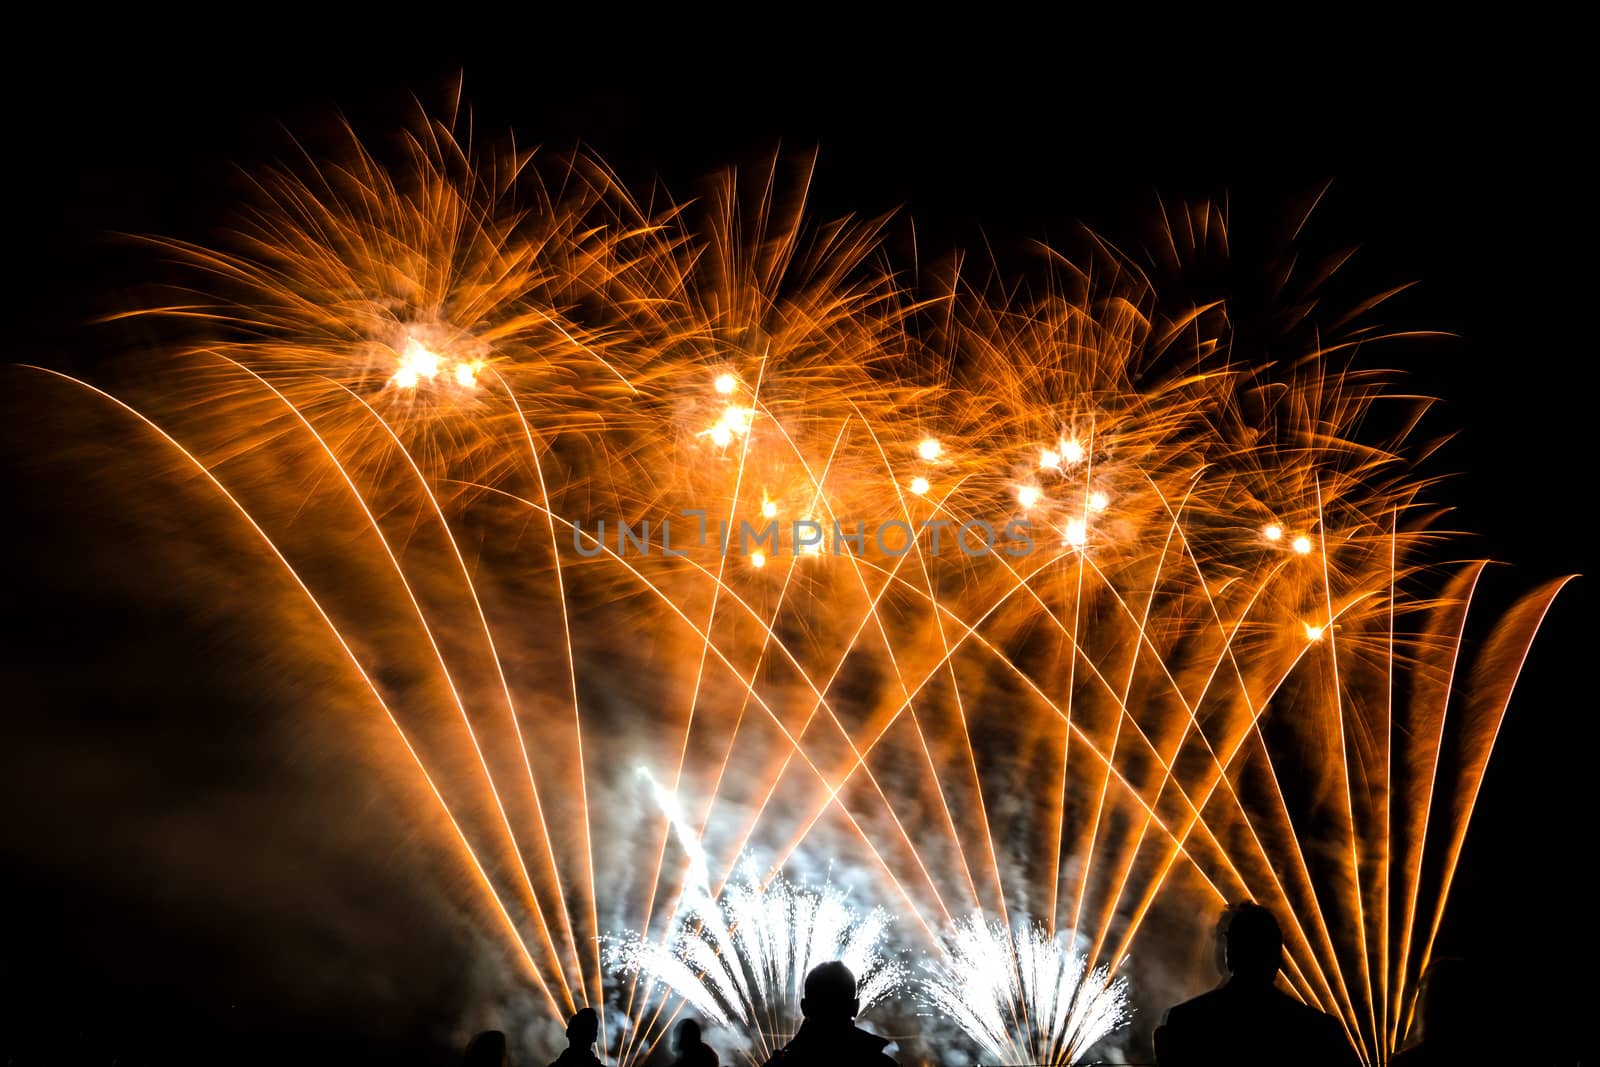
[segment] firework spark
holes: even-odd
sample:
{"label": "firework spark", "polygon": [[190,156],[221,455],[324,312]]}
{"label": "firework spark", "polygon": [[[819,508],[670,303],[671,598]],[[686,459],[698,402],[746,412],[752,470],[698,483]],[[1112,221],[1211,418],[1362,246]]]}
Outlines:
{"label": "firework spark", "polygon": [[[614,942],[610,960],[618,974],[643,976],[650,985],[679,997],[707,1019],[753,1041],[745,1055],[755,1065],[763,1062],[798,1028],[805,976],[819,963],[840,959],[856,977],[862,1014],[894,994],[904,982],[905,967],[885,955],[891,917],[882,907],[859,913],[836,886],[804,887],[777,876],[763,882],[748,863],[716,899],[712,894],[704,853],[673,798],[650,777],[651,789],[690,860],[692,876],[665,941],[651,941],[632,933]],[[642,995],[647,1003],[657,990],[646,987]]]}
{"label": "firework spark", "polygon": [[1102,1038],[1130,1021],[1126,978],[1112,979],[1105,965],[1090,970],[1087,959],[1067,946],[1064,935],[1051,936],[1034,924],[1021,920],[1014,929],[978,915],[962,919],[947,937],[943,955],[924,965],[927,977],[921,993],[932,1011],[955,1022],[994,1063],[1073,1064]]}

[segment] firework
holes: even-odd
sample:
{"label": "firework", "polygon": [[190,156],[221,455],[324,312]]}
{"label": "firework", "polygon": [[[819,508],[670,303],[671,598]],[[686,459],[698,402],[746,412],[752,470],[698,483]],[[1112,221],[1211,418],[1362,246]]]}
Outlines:
{"label": "firework", "polygon": [[[343,663],[339,708],[376,709],[431,821],[551,1015],[588,1001],[627,1016],[606,1041],[624,1064],[648,1052],[670,1018],[654,983],[765,1042],[792,1020],[795,975],[825,951],[885,951],[880,912],[853,919],[838,890],[800,888],[775,876],[801,846],[833,856],[895,908],[900,938],[982,960],[988,993],[946,1005],[987,1050],[1064,1062],[1121,1013],[1120,971],[1162,889],[1181,886],[1190,912],[1248,895],[1279,912],[1295,992],[1338,1016],[1370,1062],[1396,1047],[1440,921],[1478,789],[1524,655],[1559,583],[1537,590],[1508,614],[1466,674],[1465,615],[1480,566],[1430,592],[1437,533],[1410,433],[1426,406],[1351,359],[1384,340],[1363,309],[1297,325],[1277,345],[1294,357],[1255,363],[1232,351],[1228,303],[1157,285],[1226,244],[1225,219],[1206,205],[1164,219],[1164,261],[1145,268],[1097,243],[1079,263],[1053,254],[1031,287],[926,271],[912,290],[883,254],[883,220],[808,222],[802,209],[810,170],[728,179],[697,205],[635,200],[599,162],[461,146],[451,120],[419,122],[392,159],[349,137],[327,158],[256,175],[257,200],[218,248],[156,242],[194,272],[175,296],[142,311],[182,326],[189,339],[96,391],[171,449],[216,492],[218,538],[242,527],[284,571],[282,596],[266,597],[284,638]],[[657,815],[616,800],[628,767],[648,756],[665,795],[703,797],[696,811]],[[622,987],[610,981],[598,947],[606,929],[635,930]],[[1299,267],[1279,286],[1296,307],[1312,307],[1318,269]],[[772,862],[764,874],[744,867],[753,845]]]}
{"label": "firework", "polygon": [[1105,1036],[1130,1021],[1126,978],[1112,979],[1105,965],[1091,970],[1085,957],[1069,949],[1063,935],[1050,936],[1034,924],[1021,920],[1015,930],[977,915],[961,920],[946,939],[943,955],[925,966],[927,977],[922,990],[928,1006],[938,1015],[952,1020],[996,1063],[1072,1064]]}
{"label": "firework", "polygon": [[[857,978],[860,1012],[865,1013],[895,993],[904,980],[904,967],[885,956],[890,918],[882,907],[861,913],[850,905],[845,894],[832,885],[813,888],[796,885],[780,875],[763,882],[749,863],[717,899],[711,894],[703,851],[685,824],[674,800],[650,777],[651,788],[690,859],[692,875],[665,942],[651,942],[634,933],[615,942],[611,957],[617,973],[638,975],[683,1000],[704,1017],[752,1042],[745,1052],[751,1063],[762,1064],[798,1028],[805,976],[819,963],[841,960]],[[644,990],[645,1003],[652,999],[653,989]]]}

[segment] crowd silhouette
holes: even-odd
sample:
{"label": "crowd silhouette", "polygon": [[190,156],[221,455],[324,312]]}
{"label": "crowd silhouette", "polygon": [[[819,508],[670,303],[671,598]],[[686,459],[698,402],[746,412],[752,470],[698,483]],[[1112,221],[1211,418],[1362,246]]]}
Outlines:
{"label": "crowd silhouette", "polygon": [[[1228,908],[1218,926],[1219,965],[1226,978],[1217,988],[1169,1008],[1153,1035],[1156,1061],[1160,1067],[1356,1067],[1361,1063],[1340,1022],[1277,987],[1283,960],[1282,934],[1269,910],[1248,902]],[[800,1026],[787,1043],[770,1056],[764,1067],[899,1067],[887,1050],[892,1042],[856,1025],[859,1003],[855,976],[842,961],[830,961],[813,968],[804,979]],[[1429,1067],[1474,1062],[1470,1043],[1480,984],[1460,961],[1442,961],[1428,971],[1419,1004],[1421,1040],[1391,1060],[1394,1067]],[[565,1030],[568,1046],[549,1067],[602,1067],[593,1049],[600,1029],[596,1011],[585,1006],[571,1016]],[[703,1040],[700,1023],[688,1018],[676,1025],[674,1067],[719,1067],[718,1053]],[[469,1067],[509,1067],[508,1043],[503,1031],[486,1031],[473,1037],[463,1062]]]}

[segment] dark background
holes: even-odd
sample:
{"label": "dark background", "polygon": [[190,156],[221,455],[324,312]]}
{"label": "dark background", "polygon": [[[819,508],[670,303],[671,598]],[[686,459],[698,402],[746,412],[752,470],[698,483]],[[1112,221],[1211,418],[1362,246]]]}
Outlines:
{"label": "dark background", "polygon": [[[1158,200],[1226,196],[1249,257],[1249,233],[1268,234],[1331,179],[1307,238],[1361,249],[1345,273],[1361,292],[1421,282],[1379,318],[1389,326],[1447,331],[1457,338],[1383,350],[1420,391],[1443,398],[1429,428],[1460,433],[1437,462],[1455,476],[1436,496],[1458,508],[1445,524],[1477,533],[1450,554],[1507,561],[1488,591],[1499,604],[1544,578],[1585,570],[1589,533],[1595,217],[1591,108],[1580,103],[1578,65],[1559,30],[1304,26],[1275,41],[1260,28],[1186,27],[1158,43],[1148,27],[1035,24],[928,32],[806,15],[804,25],[683,27],[664,11],[589,25],[452,16],[444,28],[395,12],[382,27],[346,31],[241,12],[228,32],[136,20],[43,30],[7,61],[7,361],[84,364],[127,338],[87,324],[153,269],[109,233],[152,232],[202,238],[230,209],[233,168],[281,156],[284,129],[320,128],[339,110],[360,129],[381,130],[465,71],[466,98],[486,135],[514,128],[520,143],[593,146],[635,185],[657,177],[682,194],[705,172],[783,149],[821,149],[813,199],[818,216],[899,208],[913,220],[923,256],[985,243],[1019,266],[1027,240],[1070,235],[1080,223],[1136,244]],[[382,894],[317,879],[348,853],[310,809],[226,804],[255,790],[342,798],[338,759],[279,754],[265,699],[235,692],[224,668],[229,638],[175,604],[147,603],[136,614],[102,583],[148,562],[117,517],[75,496],[82,486],[45,482],[31,456],[54,446],[31,435],[24,376],[8,371],[6,607],[16,633],[6,646],[0,794],[4,799],[1,1054],[63,1062],[135,1057],[420,1061],[435,1055],[467,979],[463,947],[407,886],[404,834],[390,829]],[[1579,678],[1595,599],[1582,579],[1560,599],[1529,662],[1478,807],[1441,948],[1491,962],[1503,977],[1508,1014],[1530,1028],[1496,1043],[1511,1060],[1543,1061],[1568,1044],[1591,930],[1580,873],[1593,839],[1586,763],[1593,698]],[[227,834],[162,853],[147,846],[190,794],[218,804]],[[218,870],[252,871],[245,903]],[[299,873],[277,886],[263,871],[281,856]]]}

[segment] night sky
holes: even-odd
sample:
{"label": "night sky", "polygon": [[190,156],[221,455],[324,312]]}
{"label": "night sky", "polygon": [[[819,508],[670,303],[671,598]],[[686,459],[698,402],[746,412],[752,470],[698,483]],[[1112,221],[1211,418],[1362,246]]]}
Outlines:
{"label": "night sky", "polygon": [[[1194,197],[1227,198],[1242,265],[1327,185],[1305,237],[1324,251],[1359,246],[1338,282],[1363,293],[1419,282],[1378,316],[1388,326],[1455,334],[1382,350],[1420,392],[1442,398],[1426,428],[1457,435],[1431,463],[1452,478],[1432,495],[1456,509],[1440,525],[1468,531],[1443,557],[1499,559],[1485,596],[1501,605],[1548,577],[1588,570],[1595,219],[1590,126],[1575,65],[1559,46],[1502,29],[1472,37],[1412,33],[1351,43],[1310,30],[1279,48],[1138,42],[1142,29],[1027,25],[930,36],[835,22],[729,38],[666,25],[633,26],[487,22],[340,32],[270,23],[179,41],[158,24],[133,20],[14,44],[6,69],[8,167],[6,360],[79,368],[148,340],[132,327],[91,325],[159,267],[117,232],[204,238],[228,215],[241,169],[282,157],[285,130],[319,129],[341,113],[360,131],[383,131],[465,74],[465,97],[485,138],[513,129],[520,144],[594,148],[636,187],[657,179],[681,196],[719,167],[816,149],[815,218],[900,209],[927,260],[958,246],[1025,268],[1028,242],[1092,229],[1136,248],[1157,205]],[[11,1062],[134,1062],[207,1058],[438,1062],[470,977],[470,945],[406,877],[417,845],[345,755],[297,743],[291,711],[231,683],[249,638],[176,595],[150,597],[147,579],[164,565],[147,520],[122,517],[94,474],[49,461],[74,429],[71,418],[44,409],[23,372],[4,370],[8,630],[0,734],[0,883],[5,885],[0,1054]],[[1592,844],[1592,792],[1584,788],[1593,700],[1580,678],[1596,602],[1586,578],[1562,594],[1531,657],[1490,768],[1440,948],[1501,967],[1512,1007],[1531,1027],[1507,1046],[1539,1063],[1565,1045],[1580,984],[1567,978],[1591,928],[1573,858]],[[360,834],[319,814],[331,808],[368,813]],[[369,867],[358,883],[339,873],[352,862]]]}

